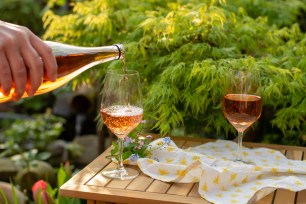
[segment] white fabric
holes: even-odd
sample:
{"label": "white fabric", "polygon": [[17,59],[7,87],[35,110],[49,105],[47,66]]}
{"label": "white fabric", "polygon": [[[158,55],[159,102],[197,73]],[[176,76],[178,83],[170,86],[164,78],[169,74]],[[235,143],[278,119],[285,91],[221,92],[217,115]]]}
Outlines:
{"label": "white fabric", "polygon": [[[251,202],[259,199],[277,188],[282,188],[294,191],[298,191],[306,189],[306,161],[298,161],[288,159],[278,151],[265,148],[261,148],[253,149],[243,148],[243,154],[245,160],[254,162],[257,165],[252,165],[230,161],[234,158],[237,147],[236,143],[230,141],[220,140],[184,150],[177,147],[172,140],[168,146],[163,139],[163,137],[152,142],[149,147],[151,154],[146,158],[142,158],[138,159],[137,163],[142,172],[153,178],[166,182],[178,182],[182,183],[199,182],[199,187],[198,191],[201,196],[207,200],[216,204],[242,204]],[[260,189],[266,189],[267,191],[256,194]]]}

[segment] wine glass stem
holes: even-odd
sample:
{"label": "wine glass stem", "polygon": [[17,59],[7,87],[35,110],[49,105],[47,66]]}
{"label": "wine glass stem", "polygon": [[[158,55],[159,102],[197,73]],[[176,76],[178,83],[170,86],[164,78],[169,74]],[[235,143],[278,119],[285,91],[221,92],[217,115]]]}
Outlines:
{"label": "wine glass stem", "polygon": [[244,132],[239,132],[238,130],[238,146],[236,159],[237,161],[241,161],[243,160],[242,149],[242,141]]}
{"label": "wine glass stem", "polygon": [[118,153],[119,151],[118,158],[118,164],[117,169],[121,171],[124,171],[123,160],[123,149],[124,139],[120,138],[118,138]]}

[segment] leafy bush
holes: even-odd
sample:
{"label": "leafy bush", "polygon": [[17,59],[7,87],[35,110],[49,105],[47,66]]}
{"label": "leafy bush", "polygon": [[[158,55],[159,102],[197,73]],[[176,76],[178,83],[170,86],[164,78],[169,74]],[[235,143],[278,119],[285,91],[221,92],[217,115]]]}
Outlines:
{"label": "leafy bush", "polygon": [[256,17],[264,16],[268,17],[268,21],[271,25],[275,24],[279,27],[290,26],[297,22],[301,23],[300,27],[301,26],[305,28],[306,25],[302,21],[301,16],[305,15],[306,1],[304,0],[250,0],[236,0],[231,2],[233,11],[237,12],[237,7],[238,9],[241,7],[248,13],[246,14],[254,18],[258,18]]}
{"label": "leafy bush", "polygon": [[[226,82],[224,77],[231,66],[249,66],[261,70],[262,93],[264,109],[262,123],[268,123],[269,128],[260,134],[267,135],[273,133],[296,138],[295,144],[302,145],[302,138],[306,131],[305,123],[306,117],[306,49],[306,35],[301,30],[302,24],[296,24],[302,11],[305,11],[305,0],[282,1],[278,0],[268,1],[261,0],[257,1],[236,0],[227,2],[220,0],[186,0],[174,1],[152,0],[148,1],[136,0],[108,0],[103,1],[95,0],[76,3],[71,13],[60,17],[48,10],[45,14],[43,20],[47,30],[44,36],[45,39],[64,42],[77,45],[96,46],[111,44],[119,42],[125,44],[127,51],[126,56],[129,68],[139,70],[142,77],[146,118],[155,120],[154,129],[163,134],[171,133],[174,128],[185,127],[185,134],[212,135],[226,135],[235,131],[224,118],[221,109],[221,102]],[[93,75],[87,72],[78,79],[85,81],[89,79],[93,80]],[[96,75],[102,80],[106,69],[95,69]],[[120,63],[112,62],[108,68],[118,68],[123,67]],[[100,68],[106,68],[105,64]],[[259,123],[258,127],[264,126]]]}
{"label": "leafy bush", "polygon": [[41,114],[35,115],[33,119],[21,120],[17,120],[13,122],[10,128],[6,129],[3,133],[5,137],[5,151],[0,154],[3,156],[9,156],[26,152],[32,149],[36,149],[40,151],[45,151],[46,145],[55,140],[60,135],[63,130],[63,124],[65,121],[63,118],[55,116],[51,114],[45,113],[47,114]]}

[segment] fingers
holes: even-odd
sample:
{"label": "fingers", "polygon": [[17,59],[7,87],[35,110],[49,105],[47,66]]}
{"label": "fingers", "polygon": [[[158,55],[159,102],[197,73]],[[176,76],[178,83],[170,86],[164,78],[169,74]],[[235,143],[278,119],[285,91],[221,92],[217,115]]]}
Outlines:
{"label": "fingers", "polygon": [[21,51],[23,60],[27,69],[27,76],[28,74],[26,91],[29,96],[33,96],[41,84],[43,80],[44,74],[44,64],[41,58],[34,48],[29,44],[24,46],[24,47]]}
{"label": "fingers", "polygon": [[8,96],[13,85],[12,82],[11,72],[9,64],[5,55],[5,53],[1,52],[0,53],[0,77],[1,75],[0,79],[1,91],[4,95]]}
{"label": "fingers", "polygon": [[13,95],[13,99],[16,100],[20,99],[24,93],[26,88],[27,78],[27,70],[24,63],[23,59],[18,49],[14,46],[11,46],[7,51],[7,56],[9,64],[11,68],[11,73],[13,81],[13,86],[15,89]]}
{"label": "fingers", "polygon": [[44,67],[45,77],[51,81],[55,81],[57,77],[57,63],[55,58],[50,47],[38,38],[37,36],[33,35],[30,39],[33,46],[39,54],[42,59],[44,63]]}

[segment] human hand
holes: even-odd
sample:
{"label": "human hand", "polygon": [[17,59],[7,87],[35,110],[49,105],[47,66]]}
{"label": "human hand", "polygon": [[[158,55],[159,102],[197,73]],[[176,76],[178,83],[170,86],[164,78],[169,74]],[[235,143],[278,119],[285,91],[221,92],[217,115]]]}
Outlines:
{"label": "human hand", "polygon": [[51,48],[47,45],[38,37],[31,32],[28,28],[0,21],[0,91],[5,95],[9,95],[12,88],[14,88],[14,92],[12,96],[14,100],[20,99],[25,92],[30,96],[34,95],[34,94],[41,84],[44,79],[55,81],[57,76],[57,64]]}

